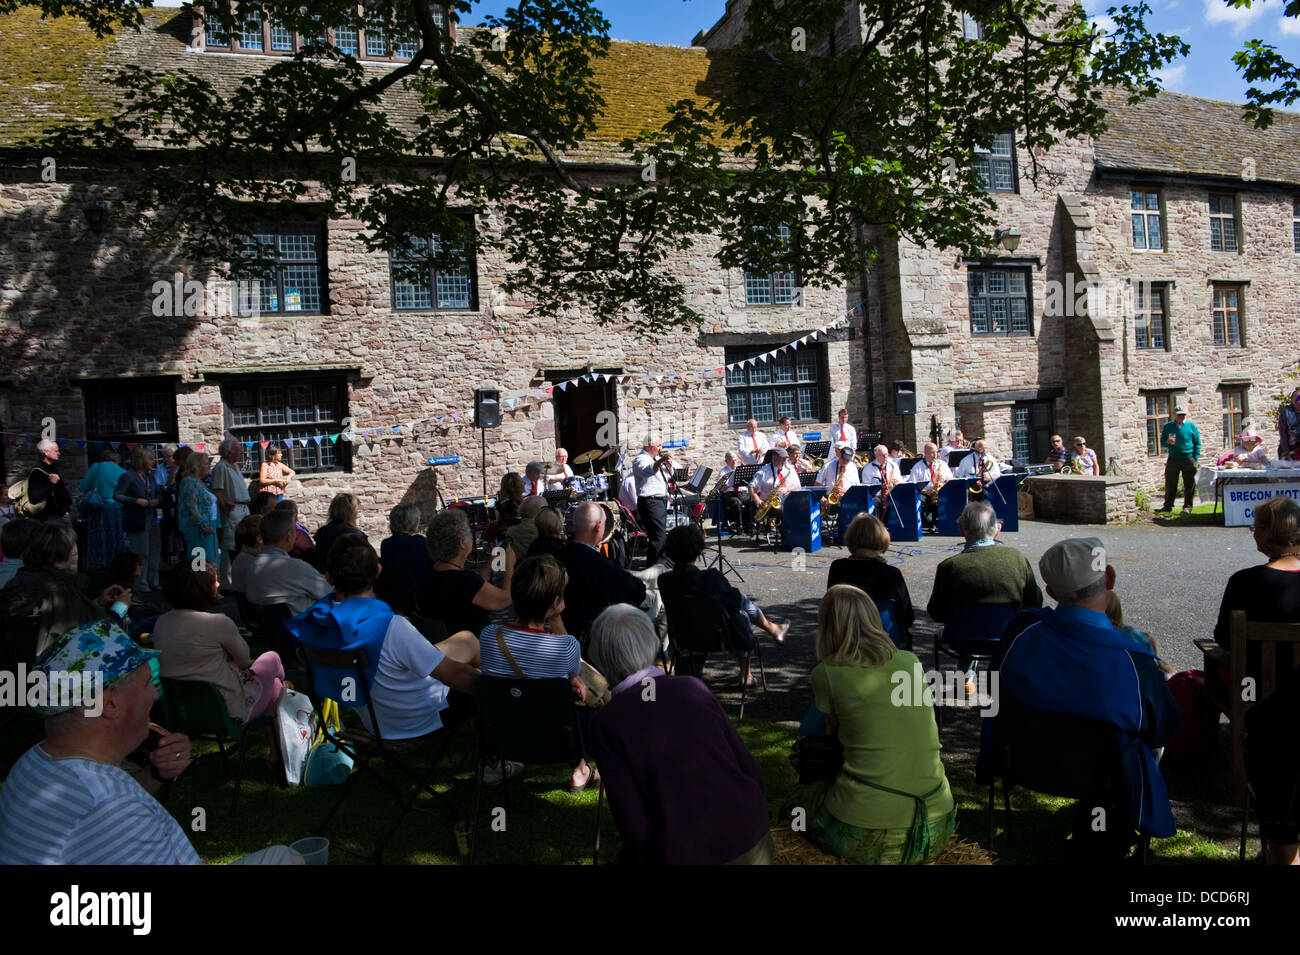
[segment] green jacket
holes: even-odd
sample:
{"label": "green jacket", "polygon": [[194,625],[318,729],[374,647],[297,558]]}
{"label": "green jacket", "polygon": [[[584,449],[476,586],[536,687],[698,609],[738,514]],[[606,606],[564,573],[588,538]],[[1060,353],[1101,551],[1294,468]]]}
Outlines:
{"label": "green jacket", "polygon": [[996,544],[967,550],[946,559],[937,568],[932,594],[926,610],[935,621],[945,622],[952,608],[960,604],[987,603],[1014,603],[1023,608],[1042,607],[1042,596],[1032,565],[1021,552],[1007,545]]}
{"label": "green jacket", "polygon": [[[1170,421],[1162,427],[1160,439],[1161,450],[1167,449],[1169,457],[1174,460],[1189,458],[1194,460],[1199,458],[1201,453],[1201,439],[1196,425],[1188,419],[1181,426],[1175,421]],[[1176,442],[1172,447],[1167,444],[1169,435],[1175,436]]]}

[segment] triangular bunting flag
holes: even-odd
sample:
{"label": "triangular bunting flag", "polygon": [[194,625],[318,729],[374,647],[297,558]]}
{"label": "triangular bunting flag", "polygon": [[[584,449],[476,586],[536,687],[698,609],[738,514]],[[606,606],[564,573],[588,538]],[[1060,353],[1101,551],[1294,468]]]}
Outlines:
{"label": "triangular bunting flag", "polygon": [[286,448],[292,448],[293,444],[292,439],[283,439],[282,443],[284,444]]}
{"label": "triangular bunting flag", "polygon": [[452,417],[454,421],[459,421],[460,417],[460,413],[454,413],[453,412]]}
{"label": "triangular bunting flag", "polygon": [[566,389],[569,383],[567,382],[560,382],[555,387],[562,392]]}
{"label": "triangular bunting flag", "polygon": [[258,442],[263,450],[266,450],[270,442],[266,440],[262,440]]}
{"label": "triangular bunting flag", "polygon": [[313,439],[318,448],[321,444],[323,439],[323,435],[314,435]]}
{"label": "triangular bunting flag", "polygon": [[112,441],[108,442],[113,451],[117,451],[120,446],[120,442]]}
{"label": "triangular bunting flag", "polygon": [[301,447],[307,447],[307,438],[303,437],[298,439]]}
{"label": "triangular bunting flag", "polygon": [[504,400],[504,402],[507,408],[513,409],[517,403],[516,399],[512,398],[508,398]]}
{"label": "triangular bunting flag", "polygon": [[336,445],[342,433],[336,433],[328,436],[329,440]]}

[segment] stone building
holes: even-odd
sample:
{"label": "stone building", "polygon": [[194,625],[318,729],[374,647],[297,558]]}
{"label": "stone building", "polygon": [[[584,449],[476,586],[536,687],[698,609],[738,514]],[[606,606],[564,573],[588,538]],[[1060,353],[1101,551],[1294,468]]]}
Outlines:
{"label": "stone building", "polygon": [[[1026,159],[1011,134],[992,144],[986,165],[1003,227],[1019,232],[1019,246],[968,263],[954,253],[897,243],[865,272],[865,303],[858,286],[796,292],[794,276],[757,276],[718,268],[707,240],[673,265],[705,320],[698,330],[646,342],[577,309],[562,319],[543,319],[499,291],[506,264],[487,253],[425,283],[394,282],[387,256],[366,251],[356,221],[310,217],[275,237],[284,261],[256,316],[242,315],[195,264],[145,250],[111,206],[114,185],[94,156],[45,157],[17,145],[53,122],[108,116],[112,99],[101,80],[112,65],[184,68],[227,90],[296,39],[263,29],[233,39],[208,36],[177,11],[147,11],[144,31],[98,40],[73,20],[43,22],[25,10],[0,18],[0,63],[7,64],[0,138],[0,429],[8,433],[0,468],[11,482],[31,463],[30,442],[50,421],[66,443],[65,472],[73,480],[99,442],[214,445],[227,433],[247,442],[250,473],[265,441],[293,442],[287,457],[300,476],[291,489],[314,527],[339,489],[359,494],[366,531],[382,532],[388,507],[409,500],[431,511],[438,491],[447,498],[495,491],[501,475],[566,445],[572,455],[597,446],[603,410],[615,414],[617,446],[633,448],[647,427],[687,443],[685,463],[717,466],[751,413],[766,423],[789,410],[799,431],[822,431],[845,405],[858,428],[902,437],[911,447],[958,421],[969,436],[987,435],[999,457],[1042,458],[1050,433],[1085,433],[1099,454],[1158,486],[1162,469],[1147,439],[1175,399],[1187,400],[1212,452],[1244,416],[1263,429],[1293,356],[1284,342],[1300,259],[1300,123],[1287,113],[1265,134],[1241,124],[1238,106],[1169,94],[1135,108],[1116,101],[1109,133],[1097,142],[1076,142],[1040,158],[1056,175],[1051,191],[1034,189],[1022,172]],[[634,171],[613,143],[659,121],[665,105],[701,91],[710,53],[735,41],[726,17],[691,48],[617,42],[596,69],[608,106],[595,137],[573,161],[580,176]],[[508,399],[500,428],[478,431],[467,414],[473,389],[486,382]],[[917,380],[918,415],[892,415],[892,385],[898,379]],[[1078,288],[1093,282],[1102,306],[1077,315]],[[396,90],[385,105],[396,115],[415,115]],[[459,454],[460,465],[434,469],[429,457]],[[1140,288],[1143,326],[1135,327],[1133,282]],[[491,212],[477,216],[476,229],[494,229]],[[857,34],[848,14],[844,43]]]}

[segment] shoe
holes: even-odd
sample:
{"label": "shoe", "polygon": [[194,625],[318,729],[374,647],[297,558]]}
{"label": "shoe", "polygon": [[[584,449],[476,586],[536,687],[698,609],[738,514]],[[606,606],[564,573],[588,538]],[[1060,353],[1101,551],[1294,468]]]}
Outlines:
{"label": "shoe", "polygon": [[783,645],[785,641],[786,635],[790,627],[790,622],[785,623],[780,625],[776,633],[771,636],[778,645]]}
{"label": "shoe", "polygon": [[1191,514],[1193,509],[1189,506],[1183,506],[1181,513],[1184,514]]}
{"label": "shoe", "polygon": [[1161,507],[1152,512],[1157,514],[1164,513],[1172,513],[1172,507]]}
{"label": "shoe", "polygon": [[522,773],[524,765],[518,762],[506,760],[507,761],[486,764],[482,771],[482,778],[485,785],[498,785],[505,779],[514,779]]}
{"label": "shoe", "polygon": [[585,782],[579,786],[575,786],[571,784],[568,788],[568,792],[572,794],[580,793],[588,789],[594,784],[598,784],[600,780],[599,774],[596,768],[588,763],[588,773]]}

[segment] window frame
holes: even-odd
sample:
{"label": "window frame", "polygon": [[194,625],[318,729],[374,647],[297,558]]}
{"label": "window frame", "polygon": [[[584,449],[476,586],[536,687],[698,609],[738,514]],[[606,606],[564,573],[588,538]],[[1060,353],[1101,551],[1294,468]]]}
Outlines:
{"label": "window frame", "polygon": [[[1230,386],[1220,386],[1221,402],[1221,413],[1224,425],[1224,433],[1225,447],[1230,448],[1234,447],[1248,414],[1248,385],[1232,385]],[[1230,396],[1239,396],[1240,401],[1234,408],[1230,401]],[[1232,423],[1234,418],[1236,423]]]}
{"label": "window frame", "polygon": [[[992,262],[967,265],[968,325],[970,335],[975,338],[1016,337],[1035,337],[1033,294],[1033,269],[1029,264]],[[993,327],[991,310],[987,317],[989,330],[977,331],[975,325],[973,278],[976,273],[985,274],[984,290],[981,294],[985,301],[995,298],[1011,300],[1016,297],[1010,294],[989,293],[987,275],[994,272],[1018,272],[1024,275],[1024,295],[1027,330],[1013,330],[1011,315],[1008,309],[1005,331],[997,331]]]}
{"label": "window frame", "polygon": [[980,41],[984,40],[984,25],[968,12],[962,10],[962,28],[963,40]]}
{"label": "window frame", "polygon": [[[775,427],[779,418],[788,413],[795,428],[825,421],[830,402],[828,350],[824,341],[786,350],[784,354],[779,352],[767,361],[742,366],[739,372],[745,379],[740,383],[733,383],[731,370],[724,370],[724,387],[728,428],[743,428],[750,417],[755,417],[752,394],[766,390],[771,396],[771,419],[757,418],[760,428]],[[774,342],[764,345],[724,345],[724,368],[779,348],[784,342]],[[816,404],[811,417],[800,414],[799,391],[808,388],[813,388]],[[731,413],[732,394],[746,394],[746,417],[734,420]],[[786,389],[794,391],[795,406],[792,413],[783,411],[778,402],[777,392]],[[813,354],[815,377],[807,379],[801,375],[799,357],[809,353]],[[775,378],[777,365],[788,360],[794,365],[794,379],[779,381]],[[754,373],[762,369],[768,370],[767,381],[754,381]]]}
{"label": "window frame", "polygon": [[[1244,313],[1244,284],[1225,282],[1213,282],[1211,286],[1211,342],[1214,347],[1235,348],[1244,348],[1246,344]],[[1235,314],[1236,333],[1237,341],[1230,341],[1228,334],[1228,309],[1225,305],[1222,309],[1217,303],[1220,292],[1233,292],[1236,296],[1235,306],[1232,310]],[[1218,340],[1220,312],[1223,311],[1223,341]]]}
{"label": "window frame", "polygon": [[[275,223],[261,223],[252,229],[251,234],[267,233],[276,238],[276,263],[273,267],[276,283],[277,309],[273,310],[262,308],[260,289],[256,306],[258,317],[284,317],[325,316],[330,315],[327,223],[323,220],[315,221],[293,219]],[[286,265],[304,265],[309,263],[282,259],[279,238],[284,235],[314,235],[317,240],[317,253],[316,266],[319,294],[319,308],[312,310],[300,309],[288,310],[283,277],[283,270]],[[266,277],[253,274],[236,276],[237,281],[251,284],[260,283]],[[242,311],[243,303],[241,293],[239,305]]]}
{"label": "window frame", "polygon": [[[1007,129],[994,134],[993,140],[987,149],[978,147],[973,150],[975,157],[976,165],[980,163],[982,157],[988,157],[988,176],[985,180],[984,191],[998,193],[1019,194],[1019,186],[1018,163],[1014,129]],[[1010,165],[1011,183],[1010,188],[1000,188],[994,185],[994,170],[993,161],[995,157],[1000,160],[1009,160]],[[1010,151],[1008,156],[1002,156],[993,152],[997,137],[1010,136]]]}
{"label": "window frame", "polygon": [[[743,286],[745,294],[745,308],[782,308],[802,305],[801,289],[802,285],[800,273],[796,270],[787,272],[773,272],[765,274],[753,272],[748,268],[744,270]],[[765,283],[769,298],[768,302],[756,302],[751,300],[751,283],[755,285]],[[787,277],[790,284],[791,294],[787,301],[778,301],[778,280],[783,277]],[[795,235],[795,231],[790,225],[778,225],[778,235],[788,243]]]}
{"label": "window frame", "polygon": [[[1167,232],[1165,226],[1165,207],[1163,190],[1139,184],[1129,186],[1130,204],[1129,210],[1130,222],[1130,238],[1131,248],[1136,252],[1161,254],[1168,251]],[[1161,243],[1160,248],[1152,248],[1150,244],[1150,220],[1155,217]],[[1137,233],[1133,220],[1140,217],[1143,221],[1142,230],[1144,245],[1139,246],[1137,242]],[[1136,210],[1133,206],[1134,194],[1142,194],[1143,208]],[[1148,196],[1156,196],[1156,208],[1154,212],[1146,207]]]}
{"label": "window frame", "polygon": [[[430,306],[398,306],[397,293],[399,283],[407,281],[395,275],[393,266],[408,262],[416,262],[419,258],[399,256],[395,253],[389,253],[390,310],[397,312],[434,312],[475,313],[480,311],[479,280],[477,265],[476,243],[471,241],[465,251],[465,269],[469,276],[470,290],[468,306],[440,306],[437,291],[439,272],[431,264],[426,275],[430,291]],[[476,237],[477,230],[473,211],[458,215],[469,224],[469,231]],[[432,235],[418,237],[430,243],[443,242],[440,236]]]}
{"label": "window frame", "polygon": [[[1169,330],[1169,296],[1170,282],[1134,282],[1133,286],[1134,344],[1135,349],[1142,351],[1170,351]],[[1150,316],[1156,313],[1149,307],[1150,296],[1148,296],[1145,309],[1139,299],[1144,290],[1151,292],[1159,292],[1161,299],[1159,344],[1151,344],[1151,321],[1146,322],[1148,343],[1143,345],[1138,335],[1145,325],[1138,319],[1142,315]]]}
{"label": "window frame", "polygon": [[[1237,254],[1242,251],[1242,233],[1240,219],[1240,208],[1237,194],[1231,192],[1209,191],[1207,202],[1207,208],[1210,221],[1210,251]],[[1231,214],[1213,211],[1214,199],[1230,199],[1232,206]],[[1233,234],[1232,238],[1233,248],[1228,248],[1223,238],[1225,234],[1222,224],[1225,220],[1231,224]],[[1214,249],[1214,224],[1216,220],[1220,223],[1220,243],[1224,248]]]}
{"label": "window frame", "polygon": [[[1145,392],[1141,396],[1144,400],[1144,421],[1147,438],[1147,457],[1166,457],[1168,452],[1167,446],[1160,441],[1160,434],[1164,423],[1173,422],[1173,411],[1176,406],[1176,392],[1172,391]],[[1166,403],[1163,414],[1157,409],[1153,415],[1150,402],[1161,400]],[[1154,442],[1152,438],[1151,425],[1152,421],[1156,422]],[[1156,449],[1153,454],[1152,450],[1153,444]]]}
{"label": "window frame", "polygon": [[[352,443],[340,436],[337,442],[329,442],[328,434],[344,432],[343,422],[349,417],[349,390],[346,372],[309,371],[264,375],[230,375],[220,381],[223,420],[226,432],[245,443],[252,440],[253,446],[246,455],[241,473],[252,480],[257,477],[263,457],[260,441],[267,440],[282,449],[282,461],[303,477],[353,472]],[[293,421],[290,388],[313,388],[313,421]],[[283,391],[283,421],[265,421],[264,392],[276,390]],[[321,418],[318,388],[337,388],[336,415],[331,418]],[[236,423],[236,409],[254,409],[258,420],[254,424]],[[324,444],[330,444],[338,460],[329,466],[320,465]],[[255,399],[253,405],[233,404],[240,390],[251,390]],[[304,465],[300,457],[304,452],[313,455],[317,463]],[[293,448],[286,448],[283,442],[287,437],[294,440]],[[321,434],[322,440],[318,446],[314,440],[314,434]],[[303,436],[309,440],[306,448],[298,442]],[[313,432],[301,435],[291,434],[299,431]]]}
{"label": "window frame", "polygon": [[1300,199],[1293,198],[1293,212],[1292,216],[1293,226],[1293,249],[1296,254],[1300,254]]}
{"label": "window frame", "polygon": [[[261,23],[262,47],[258,48],[246,48],[234,33],[226,37],[226,43],[209,43],[207,21],[203,16],[201,7],[195,8],[194,15],[198,23],[199,35],[203,37],[203,49],[237,54],[291,57],[298,53],[313,40],[321,37],[307,37],[296,31],[290,31],[293,47],[289,50],[274,50],[271,45],[271,29],[272,21],[262,6],[256,4],[255,9]],[[357,52],[350,55],[359,60],[379,62],[407,62],[414,56],[402,56],[397,54],[397,41],[390,30],[385,30],[388,54],[381,56],[367,53],[367,36],[369,32],[363,27],[357,28]],[[444,3],[429,4],[440,13],[444,29],[454,44],[456,39],[455,22],[449,18]],[[334,27],[326,28],[324,39],[327,43],[338,48]],[[364,16],[364,3],[358,3],[355,9],[357,13]],[[418,36],[416,40],[418,51]]]}
{"label": "window frame", "polygon": [[[168,443],[179,443],[178,418],[176,404],[176,378],[117,378],[109,380],[84,380],[79,383],[85,415],[88,462],[93,464],[99,457],[88,449],[91,442],[99,444],[115,441],[122,445],[128,444],[143,445],[154,450]],[[125,430],[108,430],[102,426],[100,402],[112,399],[118,400],[128,398],[131,403],[131,427]],[[142,430],[138,400],[147,395],[162,396],[160,426],[156,431]]]}

